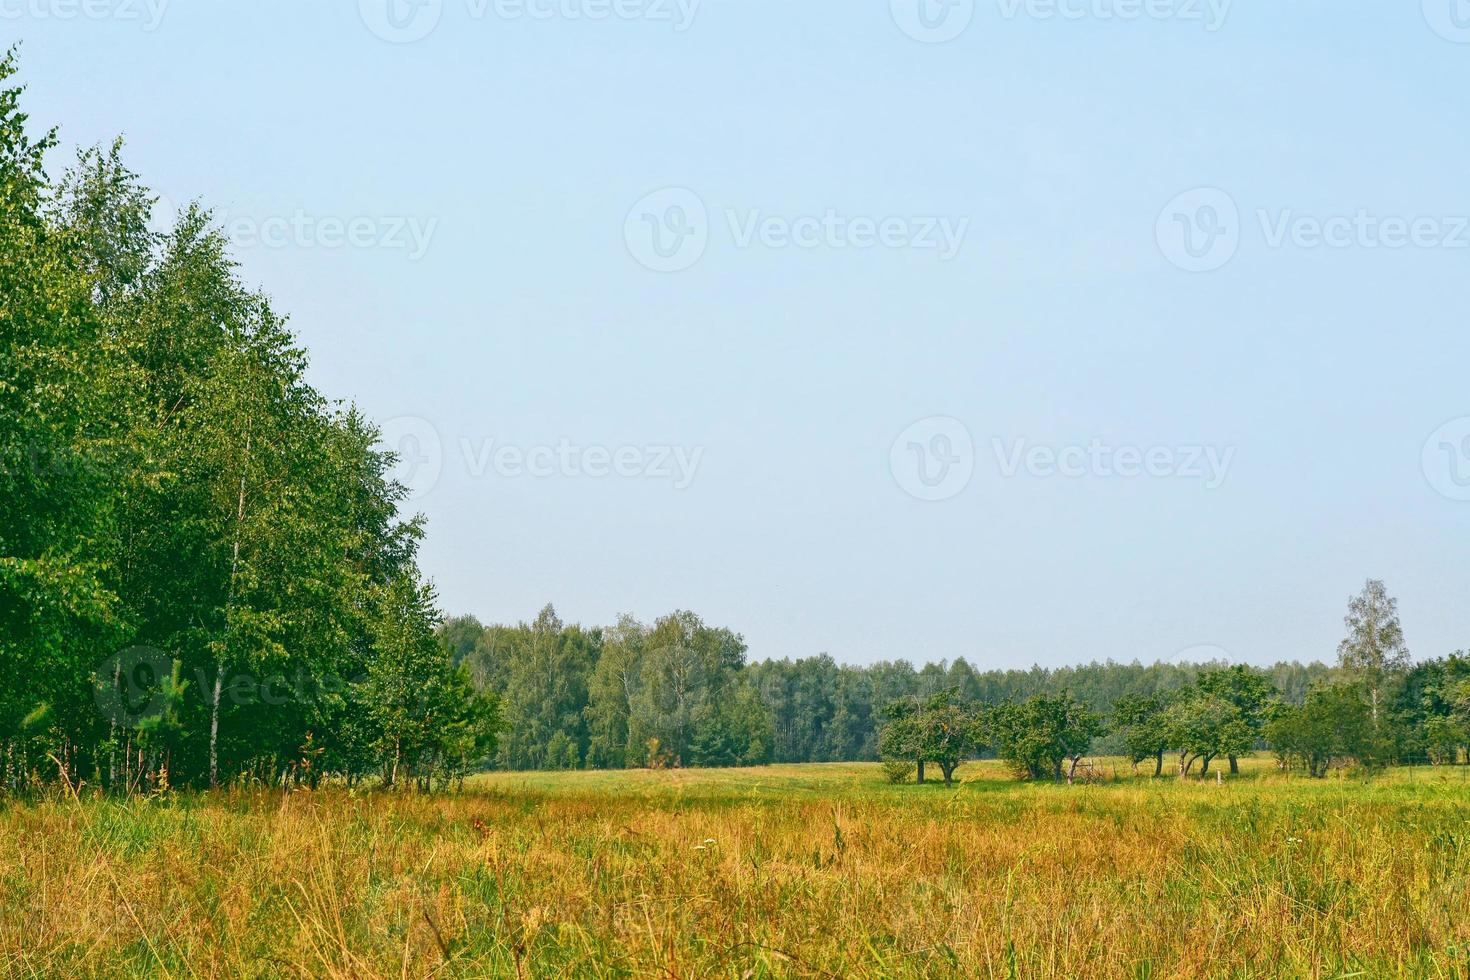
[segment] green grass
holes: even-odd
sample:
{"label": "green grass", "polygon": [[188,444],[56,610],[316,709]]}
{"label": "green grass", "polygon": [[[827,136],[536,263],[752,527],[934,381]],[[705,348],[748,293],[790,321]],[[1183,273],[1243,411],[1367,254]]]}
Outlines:
{"label": "green grass", "polygon": [[993,763],[966,765],[958,787],[886,785],[876,764],[777,766],[741,770],[492,774],[475,778],[461,795],[433,797],[348,792],[185,794],[154,801],[44,799],[0,809],[0,975],[9,976],[815,976],[1332,977],[1348,975],[1470,977],[1470,769],[1395,771],[1365,779],[1281,777],[1265,760],[1248,760],[1242,775],[1218,784],[1132,777],[1121,764],[1117,782],[1075,787],[1014,783]]}

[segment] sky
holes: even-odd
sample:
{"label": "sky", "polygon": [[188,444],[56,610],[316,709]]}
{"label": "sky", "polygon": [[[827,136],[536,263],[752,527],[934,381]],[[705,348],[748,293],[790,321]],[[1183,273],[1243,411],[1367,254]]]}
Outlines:
{"label": "sky", "polygon": [[310,350],[312,383],[380,422],[429,531],[421,559],[446,611],[515,622],[553,601],[564,620],[598,624],[689,609],[745,635],[753,659],[829,653],[841,662],[956,659],[987,668],[1222,657],[1250,663],[1334,658],[1347,600],[1369,577],[1386,580],[1418,658],[1470,647],[1470,383],[1470,180],[1470,2],[1136,0],[0,0],[0,37],[17,39],[32,122],[62,126],[56,173],[77,147],[125,135],[127,159],[172,209],[195,198],[217,210],[247,279],[269,294]]}

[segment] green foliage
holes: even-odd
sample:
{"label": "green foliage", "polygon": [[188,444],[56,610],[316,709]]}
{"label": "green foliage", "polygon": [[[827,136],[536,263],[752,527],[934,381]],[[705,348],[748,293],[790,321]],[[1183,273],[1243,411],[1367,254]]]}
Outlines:
{"label": "green foliage", "polygon": [[[244,286],[207,211],[191,205],[163,235],[149,230],[154,198],[122,159],[122,143],[80,151],[75,166],[50,185],[42,161],[55,136],[29,137],[9,54],[0,63],[0,737],[4,784],[16,789],[41,760],[55,759],[63,775],[122,790],[253,778],[268,782],[390,770],[388,748],[403,749],[414,777],[460,771],[492,746],[497,705],[456,674],[432,633],[438,619],[413,562],[422,525],[397,513],[404,491],[387,479],[393,458],[376,447],[377,431],[354,411],[335,408],[305,381],[306,355],[265,297]],[[120,719],[98,710],[93,691],[124,680],[119,649],[161,650],[173,669],[136,694],[143,716]],[[411,688],[416,702],[392,698]]]}
{"label": "green foliage", "polygon": [[887,719],[879,738],[885,760],[890,763],[910,762],[922,772],[923,763],[932,762],[940,766],[946,785],[951,785],[955,769],[979,748],[978,706],[962,697],[958,690],[951,687],[924,699],[911,697],[892,702],[883,711]]}
{"label": "green foliage", "polygon": [[1370,767],[1380,760],[1383,747],[1376,734],[1370,698],[1363,684],[1355,682],[1336,682],[1321,685],[1311,690],[1302,706],[1283,708],[1275,712],[1266,728],[1266,737],[1281,758],[1289,764],[1298,764],[1312,776],[1320,778],[1334,765],[1352,761]]}
{"label": "green foliage", "polygon": [[1112,714],[1112,730],[1121,736],[1127,757],[1135,764],[1150,758],[1155,760],[1155,775],[1160,774],[1164,752],[1169,748],[1164,722],[1164,714],[1167,702],[1165,698],[1136,694],[1126,694],[1115,703]]}
{"label": "green foliage", "polygon": [[901,784],[907,782],[913,775],[916,769],[916,764],[912,759],[898,758],[882,761],[882,769],[887,782],[891,784]]}
{"label": "green foliage", "polygon": [[1250,750],[1254,742],[1255,733],[1248,717],[1241,708],[1224,697],[1202,686],[1195,691],[1177,700],[1164,712],[1161,720],[1165,741],[1178,755],[1178,777],[1183,778],[1189,775],[1195,762],[1201,762],[1201,773],[1206,772],[1212,760],[1219,756],[1237,756]]}
{"label": "green foliage", "polygon": [[1341,641],[1338,648],[1340,667],[1364,684],[1370,703],[1370,710],[1374,726],[1380,723],[1380,703],[1387,680],[1408,670],[1410,657],[1399,620],[1396,599],[1389,596],[1383,581],[1370,579],[1359,594],[1350,599],[1348,612],[1344,619],[1349,634]]}
{"label": "green foliage", "polygon": [[1005,702],[991,709],[984,716],[983,729],[1000,758],[1008,762],[1018,771],[1033,779],[1049,778],[1061,781],[1064,761],[1077,759],[1087,752],[1093,739],[1104,730],[1100,716],[1067,693],[1055,697],[1038,695],[1021,702]]}

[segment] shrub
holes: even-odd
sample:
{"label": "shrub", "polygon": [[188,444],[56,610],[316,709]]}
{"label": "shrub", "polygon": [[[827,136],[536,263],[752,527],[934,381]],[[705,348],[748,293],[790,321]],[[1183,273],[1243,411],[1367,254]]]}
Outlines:
{"label": "shrub", "polygon": [[882,763],[883,771],[888,782],[892,784],[901,784],[907,782],[917,769],[914,760],[898,759],[890,759]]}

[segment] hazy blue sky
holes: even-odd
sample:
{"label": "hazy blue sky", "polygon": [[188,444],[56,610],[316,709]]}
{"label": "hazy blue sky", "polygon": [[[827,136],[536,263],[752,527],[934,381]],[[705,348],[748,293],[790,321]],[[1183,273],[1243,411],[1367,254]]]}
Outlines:
{"label": "hazy blue sky", "polygon": [[569,621],[610,622],[622,610],[648,619],[682,606],[745,633],[754,657],[831,653],[840,660],[967,658],[983,667],[1171,657],[1206,644],[1249,662],[1334,656],[1347,596],[1373,575],[1399,597],[1409,646],[1420,657],[1470,646],[1470,331],[1470,124],[1470,4],[1455,0],[1381,2],[1145,0],[848,0],[423,0],[316,0],[0,0],[0,32],[19,38],[33,120],[62,123],[66,147],[126,134],[131,162],[172,202],[199,197],[223,213],[247,277],[271,293],[312,351],[314,381],[332,396],[353,400],[424,460],[403,472],[431,526],[422,559],[447,608],[495,620],[528,618],[549,599]]}

